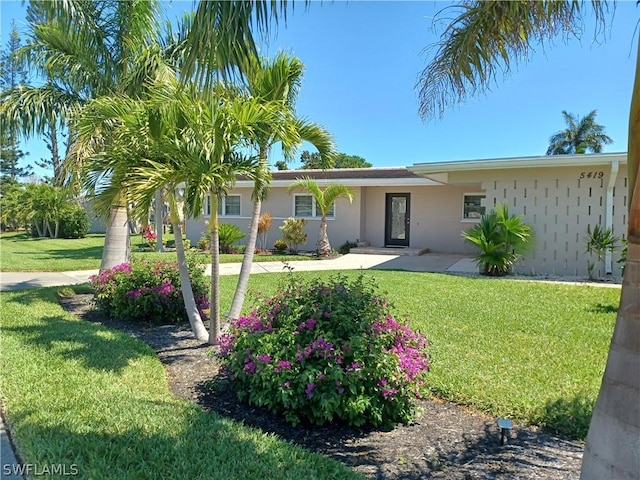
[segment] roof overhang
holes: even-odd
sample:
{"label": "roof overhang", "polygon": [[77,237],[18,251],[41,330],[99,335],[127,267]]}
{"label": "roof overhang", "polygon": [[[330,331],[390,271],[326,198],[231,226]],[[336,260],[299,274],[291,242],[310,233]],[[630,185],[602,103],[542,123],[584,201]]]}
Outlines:
{"label": "roof overhang", "polygon": [[615,162],[626,165],[627,159],[627,153],[621,153],[568,155],[505,158],[497,159],[470,160],[430,163],[420,163],[407,167],[409,171],[441,183],[448,183],[448,173],[459,172],[470,172],[475,171],[532,168],[586,167],[609,165]]}

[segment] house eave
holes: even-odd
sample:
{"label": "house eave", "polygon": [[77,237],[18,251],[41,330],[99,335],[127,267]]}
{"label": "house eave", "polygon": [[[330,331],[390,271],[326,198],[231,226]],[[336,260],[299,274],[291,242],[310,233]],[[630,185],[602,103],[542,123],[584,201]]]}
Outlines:
{"label": "house eave", "polygon": [[617,153],[543,156],[502,158],[496,159],[469,160],[429,163],[420,163],[407,167],[407,170],[416,174],[441,181],[446,178],[446,174],[453,172],[488,170],[531,168],[566,167],[608,165],[616,161],[624,165],[627,161],[627,152]]}

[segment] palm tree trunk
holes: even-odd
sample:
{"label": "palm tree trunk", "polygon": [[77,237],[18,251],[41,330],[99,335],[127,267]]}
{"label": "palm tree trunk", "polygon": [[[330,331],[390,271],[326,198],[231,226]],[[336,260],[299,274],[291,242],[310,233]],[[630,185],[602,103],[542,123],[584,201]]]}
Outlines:
{"label": "palm tree trunk", "polygon": [[640,245],[629,243],[620,304],[614,332],[608,355],[607,364],[591,421],[583,458],[581,480],[616,479],[637,479],[640,471]]}
{"label": "palm tree trunk", "polygon": [[627,261],[625,267],[620,303],[612,341],[610,347],[605,371],[588,432],[582,466],[581,480],[612,478],[621,479],[637,479],[640,471],[640,188],[638,180],[638,167],[640,163],[640,47],[638,53],[630,113],[628,149],[629,211]]}
{"label": "palm tree trunk", "polygon": [[234,296],[229,315],[229,319],[236,319],[239,317],[246,295],[247,288],[254,256],[260,215],[261,211],[261,201],[258,197],[254,202],[252,217],[250,223],[246,247]]}
{"label": "palm tree trunk", "polygon": [[130,236],[127,206],[119,203],[112,205],[109,214],[105,239],[105,242],[100,270],[101,271],[107,270],[119,264],[128,262],[130,258]]}
{"label": "palm tree trunk", "polygon": [[162,189],[158,189],[155,193],[155,219],[156,241],[156,252],[164,252],[163,243],[163,228],[164,224],[163,219],[164,202],[163,200]]}
{"label": "palm tree trunk", "polygon": [[323,216],[321,220],[319,232],[317,242],[317,250],[319,256],[329,256],[331,253],[331,245],[330,245],[327,233],[327,225],[326,216]]}
{"label": "palm tree trunk", "polygon": [[[254,201],[252,217],[250,223],[246,247],[236,288],[229,314],[229,319],[236,319],[239,317],[245,298],[252,265],[255,252],[261,210],[262,200],[264,192],[257,182],[254,192]],[[269,148],[264,145],[260,147],[258,168],[261,172],[260,177],[268,171],[267,157]]]}
{"label": "palm tree trunk", "polygon": [[208,341],[208,334],[201,317],[196,304],[190,279],[183,242],[179,216],[176,210],[176,203],[172,201],[171,210],[171,220],[173,228],[175,240],[177,258],[179,270],[183,300],[192,331],[197,339],[203,342]]}
{"label": "palm tree trunk", "polygon": [[220,300],[219,277],[219,239],[218,216],[218,199],[217,192],[212,189],[210,192],[211,202],[211,212],[209,224],[211,239],[211,258],[212,262],[211,279],[210,312],[210,316],[209,335],[208,340],[209,344],[216,345],[220,334]]}

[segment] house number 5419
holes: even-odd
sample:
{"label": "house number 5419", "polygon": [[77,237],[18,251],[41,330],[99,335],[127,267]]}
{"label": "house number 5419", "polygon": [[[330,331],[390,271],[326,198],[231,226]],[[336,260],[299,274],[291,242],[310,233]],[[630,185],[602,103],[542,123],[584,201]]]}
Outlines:
{"label": "house number 5419", "polygon": [[601,171],[591,171],[589,172],[581,172],[579,178],[579,179],[590,178],[595,178],[599,179],[603,178],[605,172]]}

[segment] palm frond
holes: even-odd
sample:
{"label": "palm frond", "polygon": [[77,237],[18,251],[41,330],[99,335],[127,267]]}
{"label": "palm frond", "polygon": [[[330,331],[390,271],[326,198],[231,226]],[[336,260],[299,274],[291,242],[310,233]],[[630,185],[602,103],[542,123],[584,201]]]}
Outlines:
{"label": "palm frond", "polygon": [[[581,32],[583,3],[577,0],[563,1],[521,1],[507,2],[478,0],[465,5],[458,5],[446,8],[437,15],[436,22],[453,9],[455,13],[453,20],[446,20],[447,25],[438,43],[427,48],[424,53],[435,52],[431,61],[419,76],[417,84],[420,105],[419,114],[424,119],[442,116],[448,107],[463,102],[469,96],[485,92],[496,83],[498,74],[508,75],[513,65],[528,60],[536,47],[560,35],[568,36],[579,36]],[[592,6],[598,28],[602,28],[609,10],[607,1],[592,1]]]}

